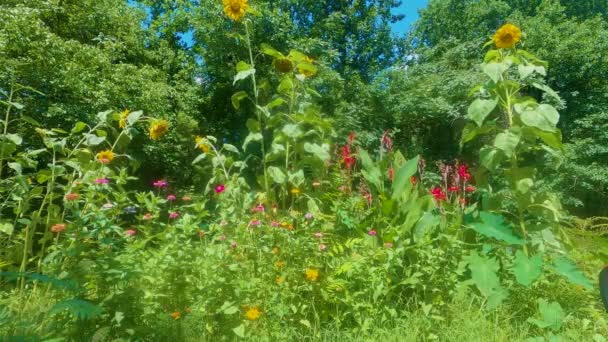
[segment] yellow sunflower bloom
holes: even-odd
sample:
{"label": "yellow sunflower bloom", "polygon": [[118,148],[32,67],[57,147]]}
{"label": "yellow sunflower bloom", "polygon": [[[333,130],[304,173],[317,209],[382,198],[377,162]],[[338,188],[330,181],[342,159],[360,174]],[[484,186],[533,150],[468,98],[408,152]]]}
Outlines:
{"label": "yellow sunflower bloom", "polygon": [[158,120],[151,125],[149,129],[149,134],[151,139],[153,140],[157,140],[167,133],[169,125],[169,123],[165,120]]}
{"label": "yellow sunflower bloom", "polygon": [[292,71],[294,66],[290,59],[286,58],[282,57],[284,58],[279,58],[275,59],[273,64],[276,70],[282,73],[288,73]]}
{"label": "yellow sunflower bloom", "polygon": [[307,280],[313,281],[317,281],[317,280],[319,276],[319,272],[317,269],[311,268],[307,268],[305,271],[305,275]]}
{"label": "yellow sunflower bloom", "polygon": [[126,109],[120,114],[119,127],[123,129],[127,126],[127,119],[129,115],[130,111],[127,109]]}
{"label": "yellow sunflower bloom", "polygon": [[98,161],[105,164],[110,163],[114,158],[114,153],[110,150],[105,150],[103,151],[98,153],[97,158]]}
{"label": "yellow sunflower bloom", "polygon": [[200,149],[201,151],[205,153],[209,153],[210,149],[208,143],[206,139],[200,136],[196,136],[195,140],[196,144],[196,147]]}
{"label": "yellow sunflower bloom", "polygon": [[249,320],[255,320],[259,318],[261,316],[262,312],[256,307],[250,307],[245,313],[245,317]]}
{"label": "yellow sunflower bloom", "polygon": [[521,38],[521,30],[517,26],[510,24],[506,24],[499,28],[496,32],[493,37],[493,41],[498,48],[512,48],[518,43]]}
{"label": "yellow sunflower bloom", "polygon": [[238,21],[244,16],[246,11],[248,7],[248,0],[223,0],[224,9],[224,13],[233,20]]}

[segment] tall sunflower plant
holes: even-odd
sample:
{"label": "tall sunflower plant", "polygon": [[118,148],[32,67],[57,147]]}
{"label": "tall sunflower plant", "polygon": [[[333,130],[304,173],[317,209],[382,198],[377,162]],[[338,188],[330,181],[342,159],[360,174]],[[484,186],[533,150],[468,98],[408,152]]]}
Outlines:
{"label": "tall sunflower plant", "polygon": [[[317,65],[313,59],[300,51],[292,50],[285,54],[264,43],[257,50],[252,46],[251,35],[254,21],[245,15],[249,13],[256,14],[247,1],[237,0],[224,0],[224,12],[229,18],[241,24],[245,32],[245,38],[248,60],[237,62],[234,84],[250,85],[249,89],[239,90],[232,95],[232,104],[236,110],[252,109],[254,115],[245,122],[249,132],[242,146],[244,151],[250,147],[259,148],[262,171],[258,181],[266,194],[264,198],[287,206],[301,203],[311,209],[317,208],[313,198],[307,195],[305,190],[311,186],[307,180],[317,179],[324,176],[331,158],[329,142],[334,133],[330,121],[323,117],[318,106],[314,105],[314,98],[321,96],[308,85],[309,81],[318,71]],[[270,57],[272,67],[260,65]],[[266,75],[260,75],[260,70],[272,70]]]}
{"label": "tall sunflower plant", "polygon": [[[507,289],[501,285],[499,275],[513,275],[516,283],[525,288],[539,287],[543,278],[561,276],[585,288],[591,288],[591,284],[572,261],[563,256],[567,238],[563,232],[565,216],[557,196],[540,188],[539,173],[542,167],[558,168],[562,161],[562,136],[558,126],[559,114],[554,104],[561,104],[560,96],[544,82],[548,64],[522,48],[524,36],[520,28],[512,24],[506,24],[498,30],[486,46],[495,45],[485,55],[481,68],[487,80],[472,89],[471,94],[474,98],[467,111],[468,123],[462,132],[461,147],[479,149],[479,165],[475,177],[482,199],[477,211],[466,216],[464,224],[473,234],[473,241],[479,244],[479,251],[472,250],[467,262],[474,282],[479,290],[488,300],[488,305],[495,307],[508,297]],[[493,275],[489,278],[480,275],[489,273]]]}

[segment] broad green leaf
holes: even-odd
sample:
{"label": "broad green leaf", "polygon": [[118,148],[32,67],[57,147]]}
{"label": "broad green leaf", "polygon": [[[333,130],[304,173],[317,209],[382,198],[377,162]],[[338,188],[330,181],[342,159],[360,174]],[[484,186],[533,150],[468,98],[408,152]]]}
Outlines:
{"label": "broad green leaf", "polygon": [[526,194],[533,187],[534,183],[533,179],[528,178],[524,178],[517,181],[516,187],[518,192],[522,194]]}
{"label": "broad green leaf", "polygon": [[97,121],[100,123],[104,123],[107,121],[108,117],[112,112],[113,111],[109,110],[107,111],[99,112],[96,116]]}
{"label": "broad green leaf", "polygon": [[553,261],[554,270],[559,274],[567,278],[571,282],[575,284],[580,285],[590,290],[593,286],[589,280],[577,266],[570,260],[566,257],[561,257]]}
{"label": "broad green leaf", "polygon": [[288,172],[288,179],[291,184],[297,187],[300,187],[303,182],[304,184],[305,178],[304,171],[301,169],[294,173]]}
{"label": "broad green leaf", "polygon": [[282,54],[278,51],[268,44],[264,43],[262,43],[261,46],[261,52],[272,57],[277,58],[284,58],[284,55]]}
{"label": "broad green leaf", "polygon": [[278,97],[274,99],[265,106],[269,109],[271,109],[277,107],[286,103],[286,102],[283,98],[279,97]]}
{"label": "broad green leaf", "polygon": [[74,126],[71,131],[72,134],[77,133],[83,130],[87,126],[86,123],[79,121]]}
{"label": "broad green leaf", "polygon": [[143,111],[133,111],[135,112],[130,112],[127,117],[127,121],[129,125],[133,125],[134,124],[142,117],[143,113]]}
{"label": "broad green leaf", "polygon": [[468,118],[476,123],[480,127],[482,126],[484,121],[489,114],[493,111],[497,104],[496,99],[489,100],[483,99],[477,99],[472,102],[468,109]]}
{"label": "broad green leaf", "polygon": [[287,124],[282,128],[282,132],[287,136],[291,138],[295,139],[301,136],[302,136],[303,132],[302,132],[297,124]]}
{"label": "broad green leaf", "polygon": [[536,325],[541,328],[549,328],[555,331],[559,330],[563,324],[563,319],[565,318],[565,314],[560,304],[556,302],[549,303],[546,299],[539,299],[539,310],[543,319],[539,319],[530,317],[527,321]]}
{"label": "broad green leaf", "polygon": [[358,154],[360,161],[361,159],[363,170],[362,168],[361,173],[367,181],[373,185],[377,189],[375,190],[380,190],[382,181],[382,174],[378,167],[374,163],[371,159],[368,153],[364,149],[359,149]]}
{"label": "broad green leaf", "polygon": [[293,83],[292,79],[288,76],[284,76],[286,77],[283,77],[277,89],[277,90],[280,94],[284,94],[288,92],[291,92],[293,88]]}
{"label": "broad green leaf", "polygon": [[240,107],[240,101],[248,97],[248,94],[244,91],[238,91],[232,95],[231,100],[232,104],[235,109],[239,109]]}
{"label": "broad green leaf", "polygon": [[274,166],[270,166],[267,170],[274,183],[280,184],[284,184],[286,180],[286,176],[280,168]]}
{"label": "broad green leaf", "polygon": [[309,143],[308,142],[304,144],[304,150],[307,152],[311,153],[321,160],[321,161],[325,161],[330,159],[329,150],[329,145],[325,144],[321,145]]}
{"label": "broad green leaf", "polygon": [[537,107],[538,108],[532,109],[527,108],[523,110],[520,116],[522,122],[526,125],[531,127],[535,127],[543,131],[550,132],[555,132],[557,123],[559,120],[559,115],[555,108],[546,104],[542,104]]}
{"label": "broad green leaf", "polygon": [[236,69],[237,73],[240,72],[250,70],[252,69],[251,65],[243,61],[239,61],[236,65]]}
{"label": "broad green leaf", "polygon": [[243,144],[243,150],[245,151],[249,143],[256,141],[261,141],[263,137],[261,133],[250,132],[246,138]]}
{"label": "broad green leaf", "polygon": [[104,141],[105,141],[105,137],[103,136],[98,136],[94,134],[86,134],[86,145],[91,146],[96,146],[100,144]]}
{"label": "broad green leaf", "polygon": [[397,171],[394,182],[392,188],[392,199],[396,199],[402,195],[405,191],[408,186],[411,188],[411,183],[410,178],[416,173],[418,169],[419,156],[417,156],[410,160],[403,166]]}
{"label": "broad green leaf", "polygon": [[489,258],[486,256],[481,256],[474,252],[467,257],[468,266],[471,271],[471,278],[481,293],[483,295],[488,298],[488,308],[493,309],[500,305],[504,299],[508,296],[507,290],[502,287],[497,272],[499,271],[500,267],[497,261],[493,258]]}
{"label": "broad green leaf", "polygon": [[441,220],[440,216],[435,215],[430,212],[426,212],[420,219],[415,226],[413,235],[414,237],[414,241],[418,242],[430,232],[433,229],[438,226]]}
{"label": "broad green leaf", "polygon": [[484,146],[479,152],[481,164],[490,171],[495,170],[497,166],[499,166],[502,161],[502,157],[497,149],[488,146]]}
{"label": "broad green leaf", "polygon": [[240,153],[237,147],[231,144],[224,144],[223,147],[226,150],[237,154],[241,154]]}
{"label": "broad green leaf", "polygon": [[489,125],[485,125],[478,127],[471,123],[467,123],[463,129],[460,145],[462,147],[466,143],[471,141],[479,135],[487,134],[493,131],[495,127]]}
{"label": "broad green leaf", "polygon": [[471,228],[480,234],[492,238],[503,241],[509,244],[517,245],[524,244],[524,241],[514,234],[510,225],[505,222],[503,216],[483,211],[480,212],[481,222],[476,222],[471,224]]}
{"label": "broad green leaf", "polygon": [[0,232],[2,232],[8,235],[11,235],[14,229],[14,227],[12,223],[8,222],[2,222],[4,223],[0,223]]}
{"label": "broad green leaf", "polygon": [[207,154],[205,153],[203,153],[199,155],[192,161],[191,165],[192,163],[192,165],[196,164],[202,160],[206,158]]}
{"label": "broad green leaf", "polygon": [[561,98],[553,89],[546,85],[534,82],[533,85],[536,88],[542,90],[555,99],[555,100],[560,101],[561,101]]}
{"label": "broad green leaf", "polygon": [[236,74],[234,78],[233,85],[237,83],[238,81],[243,80],[255,74],[256,70],[254,69],[248,69],[250,70],[241,71]]}
{"label": "broad green leaf", "polygon": [[261,131],[261,126],[259,121],[251,118],[250,118],[246,121],[246,125],[250,132],[252,132],[257,133]]}
{"label": "broad green leaf", "polygon": [[508,66],[504,63],[499,63],[491,62],[493,63],[488,63],[483,65],[482,68],[483,72],[487,75],[492,79],[494,83],[496,83],[501,79],[502,75],[508,68]]}
{"label": "broad green leaf", "polygon": [[66,310],[73,316],[77,318],[86,320],[94,318],[102,314],[103,312],[103,308],[87,301],[78,299],[73,299],[60,302],[56,304],[49,310],[49,314],[53,315],[64,310]]}
{"label": "broad green leaf", "polygon": [[499,149],[503,151],[508,158],[512,156],[516,148],[520,141],[520,136],[514,132],[510,131],[505,131],[507,132],[502,132],[497,135],[494,142],[494,146]]}
{"label": "broad green leaf", "polygon": [[244,338],[245,336],[245,326],[242,324],[235,328],[233,328],[233,332],[239,337]]}
{"label": "broad green leaf", "polygon": [[529,258],[519,249],[516,253],[515,260],[512,271],[515,276],[517,281],[522,285],[529,287],[535,280],[539,278],[542,273],[542,266],[543,264],[542,255],[536,255]]}

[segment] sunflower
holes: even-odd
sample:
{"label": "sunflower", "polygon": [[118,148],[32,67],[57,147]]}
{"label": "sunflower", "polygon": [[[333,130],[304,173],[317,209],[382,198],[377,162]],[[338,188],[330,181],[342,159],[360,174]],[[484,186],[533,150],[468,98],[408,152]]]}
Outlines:
{"label": "sunflower", "polygon": [[206,139],[200,136],[196,136],[195,140],[196,144],[196,147],[200,149],[201,151],[205,153],[209,153],[210,149],[208,143]]}
{"label": "sunflower", "polygon": [[287,58],[283,57],[274,60],[274,66],[276,70],[282,73],[288,73],[292,71],[294,66],[291,60]]}
{"label": "sunflower", "polygon": [[319,276],[319,272],[317,269],[311,268],[307,268],[305,271],[305,275],[306,279],[311,281],[315,281],[317,280]]}
{"label": "sunflower", "polygon": [[245,317],[249,320],[255,320],[259,318],[261,316],[262,312],[256,307],[249,307],[245,313]]}
{"label": "sunflower", "polygon": [[127,109],[125,109],[122,113],[121,111],[119,122],[119,127],[121,128],[125,128],[127,125],[127,119],[129,115],[130,111]]}
{"label": "sunflower", "polygon": [[[298,72],[306,77],[310,77],[314,75],[316,72],[315,70],[309,67],[299,65],[298,68]],[[307,57],[304,59],[304,63],[305,62],[312,65],[314,62],[313,58]]]}
{"label": "sunflower", "polygon": [[98,161],[105,164],[110,163],[114,158],[114,153],[110,150],[105,150],[103,151],[98,153],[97,158]]}
{"label": "sunflower", "polygon": [[248,0],[223,0],[224,9],[224,13],[233,20],[238,21],[244,16],[246,11],[248,7]]}
{"label": "sunflower", "polygon": [[156,140],[160,139],[163,135],[165,135],[168,130],[169,124],[166,120],[159,120],[150,125],[149,132],[150,137],[152,140]]}
{"label": "sunflower", "polygon": [[517,26],[510,24],[506,24],[499,28],[496,32],[493,37],[493,41],[498,48],[511,48],[515,46],[519,41],[521,37],[521,30]]}

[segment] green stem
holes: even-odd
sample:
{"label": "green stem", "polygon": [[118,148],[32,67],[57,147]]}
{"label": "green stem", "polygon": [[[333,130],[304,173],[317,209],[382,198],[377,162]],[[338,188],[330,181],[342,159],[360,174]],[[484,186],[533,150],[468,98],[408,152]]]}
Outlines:
{"label": "green stem", "polygon": [[[263,124],[262,115],[259,110],[257,82],[256,81],[255,73],[251,75],[253,87],[255,107],[255,111],[258,121],[260,125],[261,136],[261,141],[262,159],[264,179],[264,185],[266,194],[269,194],[269,187],[265,155],[264,128]],[[246,38],[251,68],[255,69],[255,63],[254,61],[249,30],[247,22],[244,23],[246,34]]]}
{"label": "green stem", "polygon": [[[12,105],[11,106],[13,96],[14,94],[14,88],[13,84],[11,84],[11,88],[8,99],[7,108],[5,113],[5,117],[3,131],[3,135],[6,136],[8,132],[8,129],[10,116]],[[4,151],[5,149],[3,144],[2,149],[0,155],[0,179],[2,179],[2,175],[4,166]]]}

